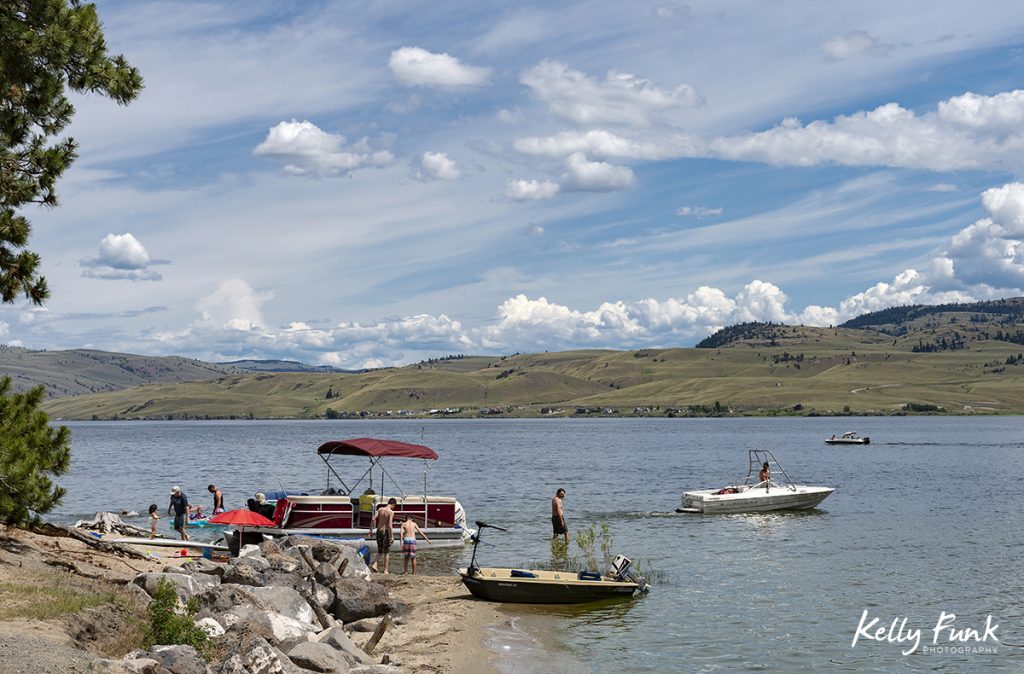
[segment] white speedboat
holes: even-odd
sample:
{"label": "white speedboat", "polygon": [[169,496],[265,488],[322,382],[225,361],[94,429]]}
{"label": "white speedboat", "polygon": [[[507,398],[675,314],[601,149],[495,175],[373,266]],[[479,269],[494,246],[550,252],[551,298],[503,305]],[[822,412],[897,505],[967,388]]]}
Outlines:
{"label": "white speedboat", "polygon": [[829,438],[824,439],[826,444],[870,444],[870,437],[860,437],[856,432],[850,431],[838,436],[833,435]]}
{"label": "white speedboat", "polygon": [[[715,514],[722,513],[765,512],[785,510],[796,510],[814,508],[835,490],[829,487],[798,485],[792,482],[770,450],[749,450],[749,461],[748,474],[741,483],[719,488],[685,492],[682,497],[682,507],[676,512]],[[759,480],[760,472],[766,462],[773,473],[769,480]],[[776,474],[781,475],[782,480],[775,479]]]}

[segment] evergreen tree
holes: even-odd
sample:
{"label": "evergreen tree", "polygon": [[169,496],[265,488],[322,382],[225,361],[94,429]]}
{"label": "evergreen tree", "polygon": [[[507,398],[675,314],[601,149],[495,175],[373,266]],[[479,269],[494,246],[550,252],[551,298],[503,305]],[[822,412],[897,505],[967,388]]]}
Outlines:
{"label": "evergreen tree", "polygon": [[94,4],[81,5],[79,0],[0,0],[0,302],[13,303],[20,294],[39,305],[49,296],[45,278],[39,274],[40,256],[26,249],[31,231],[29,220],[18,212],[25,204],[57,205],[55,183],[78,155],[73,138],[56,139],[70,122],[75,109],[65,95],[67,89],[83,93],[101,93],[125,105],[141,92],[143,78],[122,56],[109,56]]}
{"label": "evergreen tree", "polygon": [[61,501],[65,490],[54,484],[49,477],[65,474],[70,466],[70,431],[65,426],[55,429],[49,425],[49,417],[38,408],[44,397],[44,389],[41,385],[24,394],[11,393],[11,378],[0,378],[0,521],[15,525],[24,524],[47,512]]}

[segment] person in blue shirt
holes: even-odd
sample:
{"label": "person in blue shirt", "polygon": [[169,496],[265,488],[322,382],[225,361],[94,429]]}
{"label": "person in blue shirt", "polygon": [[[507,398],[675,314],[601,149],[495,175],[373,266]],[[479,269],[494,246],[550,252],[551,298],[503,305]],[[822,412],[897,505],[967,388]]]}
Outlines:
{"label": "person in blue shirt", "polygon": [[177,485],[172,487],[170,501],[168,509],[168,515],[172,515],[172,508],[174,517],[173,527],[179,534],[182,541],[188,541],[189,539],[186,529],[188,514],[188,501],[186,496]]}

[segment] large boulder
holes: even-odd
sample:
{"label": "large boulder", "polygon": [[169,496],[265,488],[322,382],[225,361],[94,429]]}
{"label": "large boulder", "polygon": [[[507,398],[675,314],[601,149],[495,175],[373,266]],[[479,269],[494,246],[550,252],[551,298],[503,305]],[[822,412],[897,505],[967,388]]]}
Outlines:
{"label": "large boulder", "polygon": [[195,621],[196,625],[204,631],[209,637],[214,638],[221,636],[225,633],[224,627],[216,620],[210,617],[205,617]]}
{"label": "large boulder", "polygon": [[222,613],[236,607],[250,607],[264,610],[269,608],[255,595],[249,592],[247,586],[232,584],[223,584],[218,586],[205,589],[196,596],[200,609],[208,610],[212,614]]}
{"label": "large boulder", "polygon": [[315,618],[313,610],[307,602],[296,590],[289,587],[273,586],[275,587],[252,587],[246,588],[245,592],[253,596],[260,602],[271,610],[306,623],[313,623]]}
{"label": "large boulder", "polygon": [[181,564],[180,570],[191,575],[200,574],[214,575],[222,579],[226,569],[226,565],[217,563],[204,558],[200,558]]}
{"label": "large boulder", "polygon": [[294,664],[312,671],[330,674],[347,674],[349,667],[348,663],[341,652],[327,644],[310,641],[306,641],[296,645],[289,650],[287,654]]}
{"label": "large boulder", "polygon": [[169,670],[161,666],[159,662],[148,657],[130,655],[121,660],[105,659],[98,659],[93,661],[91,671],[101,672],[105,674],[170,674]]}
{"label": "large boulder", "polygon": [[369,579],[370,573],[365,561],[359,554],[357,547],[308,537],[301,537],[291,536],[284,544],[284,553],[302,564],[301,569],[304,574],[310,569],[303,559],[301,550],[305,549],[315,565],[326,563],[336,569],[343,559],[347,559],[348,563],[342,575],[344,578],[357,577]]}
{"label": "large boulder", "polygon": [[[291,557],[291,556],[279,553],[272,553],[265,555],[265,559],[270,563],[270,568],[272,571],[289,574],[296,573],[300,573],[307,566],[302,562]],[[265,543],[272,543],[272,541],[268,541]]]}
{"label": "large boulder", "polygon": [[266,540],[256,545],[263,556],[269,559],[270,555],[281,554],[282,551],[280,545],[275,540]]}
{"label": "large boulder", "polygon": [[373,658],[368,655],[358,646],[355,643],[342,627],[337,626],[320,633],[317,637],[322,644],[327,644],[346,655],[350,662],[354,664],[374,664]]}
{"label": "large boulder", "polygon": [[393,599],[384,587],[376,583],[353,579],[338,579],[332,588],[336,596],[335,601],[331,608],[331,613],[337,618],[345,622],[350,622],[366,618],[380,616],[390,612],[394,613],[405,608],[402,604]]}
{"label": "large boulder", "polygon": [[144,589],[150,597],[154,596],[159,582],[164,581],[171,583],[180,599],[185,602],[200,592],[202,588],[199,583],[189,575],[178,573],[144,573],[137,575],[133,582]]}
{"label": "large boulder", "polygon": [[243,633],[252,632],[259,634],[276,645],[293,638],[300,637],[304,638],[319,631],[316,626],[273,611],[258,610],[245,607],[239,607],[220,614],[217,620],[228,627],[228,632],[239,632]]}
{"label": "large boulder", "polygon": [[265,573],[270,567],[268,562],[262,558],[250,557],[237,560],[226,569],[222,579],[223,583],[253,586],[263,586],[266,580]]}
{"label": "large boulder", "polygon": [[265,639],[257,635],[243,635],[240,641],[223,662],[217,674],[298,674],[305,671],[293,664],[286,655],[272,645]]}
{"label": "large boulder", "polygon": [[150,657],[158,662],[162,666],[173,674],[206,674],[210,671],[205,661],[192,646],[182,645],[167,645],[163,646],[154,646],[150,652]]}

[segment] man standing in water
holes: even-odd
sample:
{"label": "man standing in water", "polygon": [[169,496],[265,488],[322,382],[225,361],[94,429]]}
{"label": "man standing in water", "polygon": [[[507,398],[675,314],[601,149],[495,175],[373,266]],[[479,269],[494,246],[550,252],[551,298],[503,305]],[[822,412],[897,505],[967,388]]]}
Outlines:
{"label": "man standing in water", "polygon": [[569,540],[569,535],[566,523],[563,506],[563,500],[566,493],[564,489],[559,488],[552,500],[552,513],[551,520],[553,531],[553,539],[563,534],[565,542],[568,546]]}
{"label": "man standing in water", "polygon": [[168,510],[168,515],[172,515],[172,508],[174,517],[173,524],[173,528],[179,533],[181,540],[188,542],[189,538],[185,530],[187,524],[188,512],[188,501],[186,496],[177,485],[172,487],[170,500]]}
{"label": "man standing in water", "polygon": [[384,574],[389,574],[389,562],[390,550],[393,540],[393,522],[394,510],[397,505],[396,499],[391,498],[386,505],[379,506],[372,523],[376,528],[377,558],[374,570],[379,570]]}
{"label": "man standing in water", "polygon": [[224,512],[223,497],[222,491],[217,488],[213,483],[208,486],[208,491],[212,494],[214,499],[213,514],[215,515]]}

